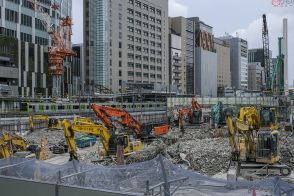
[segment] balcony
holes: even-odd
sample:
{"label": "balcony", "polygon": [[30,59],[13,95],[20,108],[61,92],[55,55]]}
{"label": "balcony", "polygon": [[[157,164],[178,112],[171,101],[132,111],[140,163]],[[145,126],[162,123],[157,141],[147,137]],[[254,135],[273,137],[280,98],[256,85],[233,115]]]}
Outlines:
{"label": "balcony", "polygon": [[173,69],[173,73],[181,73],[183,72],[179,69]]}
{"label": "balcony", "polygon": [[173,79],[176,80],[181,80],[181,76],[173,76]]}
{"label": "balcony", "polygon": [[181,60],[181,57],[176,55],[174,55],[173,58],[175,60]]}
{"label": "balcony", "polygon": [[180,67],[182,65],[178,62],[174,62],[173,65],[177,67]]}

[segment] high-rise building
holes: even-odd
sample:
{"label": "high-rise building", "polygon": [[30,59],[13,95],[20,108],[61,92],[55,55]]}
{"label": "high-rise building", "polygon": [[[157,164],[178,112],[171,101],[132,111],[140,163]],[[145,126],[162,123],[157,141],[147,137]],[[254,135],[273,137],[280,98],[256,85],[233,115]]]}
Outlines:
{"label": "high-rise building", "polygon": [[[262,71],[261,72],[261,86],[260,90],[262,90],[264,89],[266,84],[265,85],[265,80],[264,63],[265,65],[264,56],[264,52],[263,48],[259,48],[255,49],[249,49],[248,52],[248,64],[252,63],[254,64],[259,63],[261,67]],[[274,62],[272,58],[272,52],[270,49],[269,53],[270,61],[270,77],[272,74],[274,64]]]}
{"label": "high-rise building", "polygon": [[248,88],[248,45],[247,41],[238,37],[229,36],[225,36],[220,38],[219,39],[227,41],[230,45],[230,53],[231,59],[230,57],[231,66],[232,86],[235,90],[247,90]]}
{"label": "high-rise building", "polygon": [[173,32],[171,32],[170,35],[170,57],[169,64],[170,62],[169,71],[169,84],[172,86],[176,86],[177,90],[179,94],[185,94],[186,90],[186,77],[184,77],[184,74],[181,74],[184,72],[182,64],[182,37]]}
{"label": "high-rise building", "polygon": [[168,73],[169,56],[168,49],[169,32],[168,27],[168,0],[119,0],[84,0],[84,22],[85,66],[85,74],[86,82],[85,86],[91,93],[95,92],[96,86],[103,86],[111,88],[116,93],[130,85],[139,84],[151,84],[168,85],[169,78]]}
{"label": "high-rise building", "polygon": [[231,87],[231,80],[230,61],[230,47],[228,43],[226,41],[215,38],[214,39],[214,46],[216,50],[217,56],[217,83],[218,91],[223,91],[225,88],[230,87]]}
{"label": "high-rise building", "polygon": [[[49,74],[48,51],[48,46],[51,42],[45,27],[42,22],[42,18],[39,14],[35,12],[31,4],[26,0],[0,0],[0,37],[1,35],[0,54],[1,58],[0,73],[4,70],[14,74],[4,77],[0,76],[0,83],[8,85],[11,90],[13,95],[19,95],[23,97],[33,97],[38,95],[41,96],[46,97],[50,96],[52,88],[52,82]],[[47,0],[39,1],[42,6],[44,11],[48,13],[52,16],[52,23],[54,27],[59,26],[59,17],[62,15],[67,16],[71,16],[71,12],[72,0],[57,0],[56,3],[62,2],[61,11],[54,11],[51,6],[51,1]],[[1,66],[4,64],[10,66]]]}
{"label": "high-rise building", "polygon": [[182,58],[181,68],[184,72],[181,72],[181,78],[184,83],[186,79],[186,94],[197,94],[203,96],[217,96],[217,58],[214,47],[212,29],[213,28],[200,21],[198,17],[189,18],[179,17],[174,17],[170,19],[170,26],[171,30],[182,37],[182,46],[181,44],[182,51],[181,60]]}
{"label": "high-rise building", "polygon": [[282,53],[284,56],[284,87],[286,95],[288,94],[289,83],[288,78],[288,22],[287,18],[284,18],[283,21],[283,38],[282,49]]}
{"label": "high-rise building", "polygon": [[83,95],[84,89],[84,83],[85,79],[84,74],[84,63],[83,56],[84,58],[83,44],[73,44],[72,49],[77,55],[73,57],[71,69],[71,82],[72,90],[71,88],[72,94],[73,95],[77,96],[79,95]]}
{"label": "high-rise building", "polygon": [[187,19],[194,22],[196,35],[195,40],[196,51],[195,60],[195,91],[197,95],[205,96],[209,96],[216,97],[217,95],[217,55],[214,47],[214,43],[213,28],[201,21],[200,21],[198,17],[194,17]]}
{"label": "high-rise building", "polygon": [[260,62],[252,62],[248,63],[248,90],[254,90],[258,91],[262,90],[263,84],[262,76],[264,75],[264,69],[262,67]]}

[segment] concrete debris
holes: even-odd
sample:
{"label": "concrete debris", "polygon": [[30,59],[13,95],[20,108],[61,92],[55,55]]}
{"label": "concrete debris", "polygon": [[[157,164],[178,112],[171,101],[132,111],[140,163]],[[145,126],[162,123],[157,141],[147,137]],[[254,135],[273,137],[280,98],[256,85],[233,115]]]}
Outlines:
{"label": "concrete debris", "polygon": [[290,132],[288,132],[282,131],[280,135],[280,142],[281,146],[280,148],[281,158],[281,162],[289,166],[293,171],[294,167],[294,134]]}
{"label": "concrete debris", "polygon": [[40,144],[42,138],[47,138],[48,140],[48,144],[49,146],[57,144],[60,142],[65,140],[64,138],[64,134],[63,130],[59,130],[44,129],[40,130],[37,130],[24,136],[23,135],[24,139],[29,143],[27,144]]}

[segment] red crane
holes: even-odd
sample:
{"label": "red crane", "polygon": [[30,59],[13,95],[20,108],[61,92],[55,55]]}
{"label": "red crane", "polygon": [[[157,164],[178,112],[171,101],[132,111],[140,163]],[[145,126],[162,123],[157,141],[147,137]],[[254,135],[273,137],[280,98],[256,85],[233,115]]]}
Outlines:
{"label": "red crane", "polygon": [[[63,66],[65,58],[68,57],[75,56],[76,54],[71,48],[72,24],[72,18],[68,16],[58,18],[59,22],[59,27],[54,28],[51,23],[52,19],[49,13],[46,12],[38,0],[28,0],[31,4],[33,9],[38,13],[38,17],[41,18],[42,24],[45,26],[46,30],[52,41],[52,45],[49,48],[49,62],[51,66],[49,68],[49,72],[53,78],[53,89],[52,93],[54,97],[61,97],[61,78],[64,73],[64,68]],[[59,10],[61,6],[55,3],[55,0],[51,7],[55,12]],[[61,3],[62,5],[62,0]]]}

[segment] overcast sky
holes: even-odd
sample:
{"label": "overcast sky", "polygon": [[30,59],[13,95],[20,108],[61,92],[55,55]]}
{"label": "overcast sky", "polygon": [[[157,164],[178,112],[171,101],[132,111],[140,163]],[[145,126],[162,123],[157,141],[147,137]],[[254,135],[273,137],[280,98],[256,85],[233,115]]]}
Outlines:
{"label": "overcast sky", "polygon": [[[289,84],[293,85],[294,75],[294,4],[286,7],[274,7],[271,2],[279,0],[169,0],[169,16],[182,16],[189,17],[196,16],[200,17],[200,20],[213,27],[213,32],[216,37],[224,35],[226,33],[241,37],[247,40],[250,48],[262,48],[262,22],[261,18],[263,13],[267,14],[270,42],[270,48],[273,52],[274,58],[277,54],[278,37],[282,36],[282,18],[288,18],[288,33],[289,55]],[[83,39],[83,0],[73,0],[73,18],[74,22],[73,35],[73,43],[82,43]]]}

